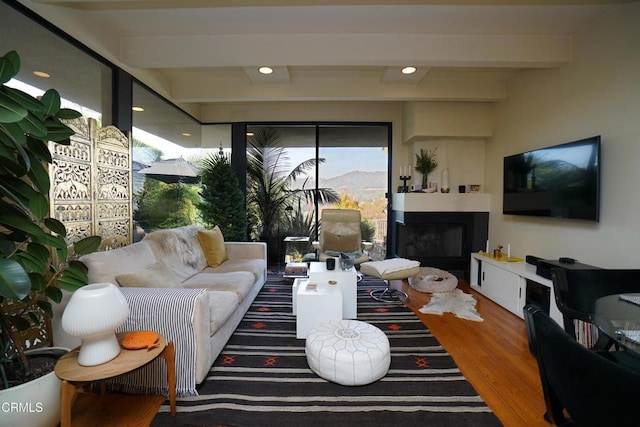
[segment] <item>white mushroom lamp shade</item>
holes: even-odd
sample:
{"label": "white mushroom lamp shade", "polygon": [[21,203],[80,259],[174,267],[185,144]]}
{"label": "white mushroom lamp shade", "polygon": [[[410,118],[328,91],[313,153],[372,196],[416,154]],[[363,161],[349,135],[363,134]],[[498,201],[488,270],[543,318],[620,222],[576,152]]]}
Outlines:
{"label": "white mushroom lamp shade", "polygon": [[116,329],[125,322],[129,314],[129,308],[126,300],[117,286],[110,283],[97,283],[84,286],[74,292],[62,316],[62,328],[70,335],[79,337],[82,341],[78,358],[78,363],[83,366],[93,366],[103,364],[117,357],[121,349],[115,334]]}

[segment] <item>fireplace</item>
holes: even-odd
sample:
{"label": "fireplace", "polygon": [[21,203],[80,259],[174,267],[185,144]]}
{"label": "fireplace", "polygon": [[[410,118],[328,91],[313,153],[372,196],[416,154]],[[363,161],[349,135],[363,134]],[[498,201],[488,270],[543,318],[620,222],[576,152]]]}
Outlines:
{"label": "fireplace", "polygon": [[394,256],[420,261],[421,265],[438,268],[449,271],[462,279],[469,279],[470,253],[484,249],[488,234],[488,212],[403,212],[393,210],[394,230],[391,240],[391,248]]}

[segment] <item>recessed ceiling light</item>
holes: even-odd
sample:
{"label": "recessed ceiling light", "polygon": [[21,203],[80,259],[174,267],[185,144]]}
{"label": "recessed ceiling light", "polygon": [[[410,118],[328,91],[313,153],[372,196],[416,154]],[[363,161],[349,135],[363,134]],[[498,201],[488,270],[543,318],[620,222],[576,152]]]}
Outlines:
{"label": "recessed ceiling light", "polygon": [[184,132],[180,134],[183,136],[188,137],[192,136],[190,135],[192,134],[188,132]]}
{"label": "recessed ceiling light", "polygon": [[138,106],[134,106],[133,105],[132,110],[136,112],[142,112],[146,110],[142,107]]}
{"label": "recessed ceiling light", "polygon": [[47,73],[43,71],[34,71],[33,74],[39,77],[44,78],[50,78],[50,74]]}
{"label": "recessed ceiling light", "polygon": [[416,72],[417,70],[417,68],[413,66],[409,66],[402,68],[401,72],[403,73],[401,74],[412,74]]}
{"label": "recessed ceiling light", "polygon": [[273,69],[273,68],[267,66],[263,66],[259,68],[258,71],[263,74],[272,74],[274,70]]}

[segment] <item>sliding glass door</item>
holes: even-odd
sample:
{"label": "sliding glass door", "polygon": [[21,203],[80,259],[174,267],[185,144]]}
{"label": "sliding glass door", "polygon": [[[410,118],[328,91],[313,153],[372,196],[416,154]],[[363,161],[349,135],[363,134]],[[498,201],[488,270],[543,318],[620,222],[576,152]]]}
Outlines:
{"label": "sliding glass door", "polygon": [[363,239],[374,242],[374,248],[370,255],[375,259],[383,259],[386,254],[388,167],[389,126],[385,124],[272,124],[260,125],[247,126],[247,200],[251,239],[269,242],[270,262],[307,260],[313,253],[312,242],[317,238],[318,222],[322,209],[329,207],[359,209],[363,219]]}

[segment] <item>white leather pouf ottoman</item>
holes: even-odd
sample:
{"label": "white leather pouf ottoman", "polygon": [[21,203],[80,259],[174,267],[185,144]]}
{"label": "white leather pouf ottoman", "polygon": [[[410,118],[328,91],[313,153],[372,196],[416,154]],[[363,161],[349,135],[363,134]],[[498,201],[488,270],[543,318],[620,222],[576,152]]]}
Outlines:
{"label": "white leather pouf ottoman", "polygon": [[389,341],[385,333],[373,325],[357,320],[338,320],[324,323],[311,329],[306,339],[306,355],[309,366],[320,377],[342,385],[352,386],[369,384],[376,381],[385,376],[388,371],[391,359]]}

